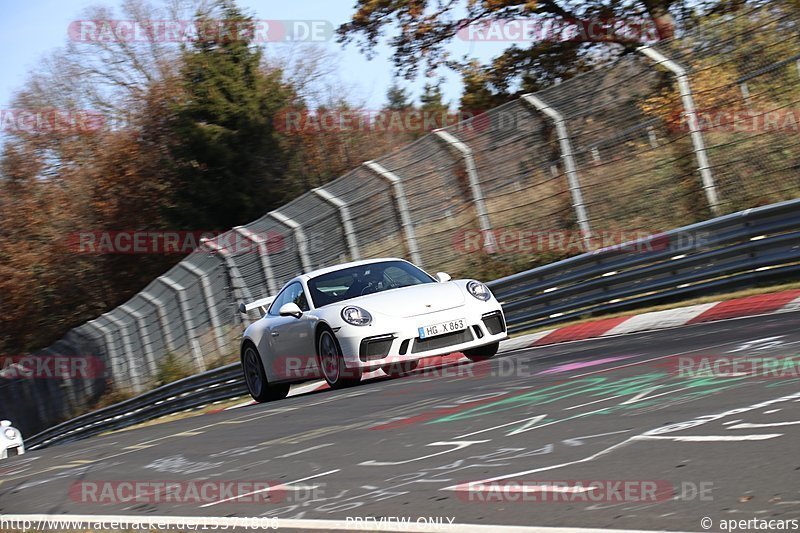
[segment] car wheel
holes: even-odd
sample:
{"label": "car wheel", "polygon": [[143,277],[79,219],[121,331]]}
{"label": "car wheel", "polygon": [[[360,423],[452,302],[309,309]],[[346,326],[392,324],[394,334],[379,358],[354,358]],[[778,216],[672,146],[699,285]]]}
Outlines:
{"label": "car wheel", "polygon": [[348,369],[345,364],[344,358],[338,343],[333,333],[330,329],[322,328],[317,337],[317,353],[321,370],[324,378],[330,387],[334,389],[351,386],[360,382],[361,377],[361,373],[360,369]]}
{"label": "car wheel", "polygon": [[242,364],[246,385],[251,396],[258,402],[265,402],[277,400],[285,398],[289,394],[290,384],[282,384],[270,385],[267,380],[261,359],[254,345],[249,343],[245,345],[242,356]]}
{"label": "car wheel", "polygon": [[464,355],[472,361],[474,362],[483,361],[491,358],[498,352],[499,346],[499,342],[494,343],[474,348],[464,351]]}
{"label": "car wheel", "polygon": [[404,362],[395,363],[381,367],[384,373],[391,377],[399,377],[405,375],[414,371],[418,366],[418,361],[408,361]]}

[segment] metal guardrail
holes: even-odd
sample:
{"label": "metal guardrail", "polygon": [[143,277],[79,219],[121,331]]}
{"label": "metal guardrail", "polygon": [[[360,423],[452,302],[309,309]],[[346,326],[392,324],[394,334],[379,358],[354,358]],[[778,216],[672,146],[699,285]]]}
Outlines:
{"label": "metal guardrail", "polygon": [[25,440],[26,448],[30,450],[46,447],[53,444],[72,442],[108,431],[120,429],[162,416],[203,406],[212,402],[229,399],[248,394],[239,363],[234,363],[176,381],[130,399],[74,418],[47,429]]}
{"label": "metal guardrail", "polygon": [[[586,315],[620,310],[699,292],[752,284],[770,277],[783,276],[800,272],[800,200],[794,200],[731,214],[650,237],[584,254],[487,283],[503,306],[511,333],[568,320]],[[27,439],[27,448],[35,449],[88,437],[110,430],[120,429],[158,417],[247,394],[239,363],[235,363],[169,384],[126,401],[80,416],[48,429]]]}
{"label": "metal guardrail", "polygon": [[629,309],[654,301],[663,301],[694,293],[746,285],[771,277],[784,276],[800,271],[800,200],[793,200],[731,214],[642,239],[584,254],[490,282],[489,286],[504,308],[510,333],[573,319],[586,315]]}

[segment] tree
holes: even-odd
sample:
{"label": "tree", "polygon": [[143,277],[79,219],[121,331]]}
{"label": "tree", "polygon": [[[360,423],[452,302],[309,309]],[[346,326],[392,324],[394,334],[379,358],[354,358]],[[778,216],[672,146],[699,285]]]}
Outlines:
{"label": "tree", "polygon": [[397,79],[394,79],[387,91],[387,96],[386,94],[387,102],[384,108],[390,111],[404,111],[413,107],[407,90],[399,85]]}
{"label": "tree", "polygon": [[423,92],[420,98],[421,109],[426,112],[438,113],[447,112],[448,106],[443,101],[443,95],[441,91],[441,79],[436,83],[426,83],[423,88]]}
{"label": "tree", "polygon": [[472,25],[493,21],[507,22],[511,20],[533,18],[541,24],[596,20],[643,19],[652,23],[659,39],[671,38],[680,27],[694,23],[696,15],[734,8],[746,0],[588,0],[584,2],[571,2],[567,0],[487,0],[483,1],[387,0],[381,1],[357,0],[355,12],[349,21],[338,28],[339,41],[344,43],[357,42],[361,50],[371,57],[375,54],[376,46],[387,28],[398,29],[388,43],[394,50],[393,59],[397,72],[411,79],[423,65],[430,73],[443,66],[460,72],[467,87],[461,104],[503,101],[513,98],[518,92],[534,90],[544,85],[563,80],[583,71],[598,63],[632,51],[640,43],[616,32],[599,41],[580,37],[570,40],[550,39],[532,40],[527,48],[512,45],[487,65],[479,65],[469,58],[455,58],[449,52],[446,45],[461,33],[461,39]]}
{"label": "tree", "polygon": [[282,203],[293,190],[286,182],[287,157],[274,126],[274,117],[291,103],[292,91],[283,81],[282,73],[276,70],[265,72],[261,67],[262,53],[252,42],[253,24],[252,17],[244,15],[232,0],[218,0],[211,11],[197,14],[196,21],[199,28],[211,28],[216,20],[223,20],[225,27],[238,28],[232,39],[223,31],[200,31],[199,36],[183,54],[181,76],[184,95],[175,108],[175,118],[172,125],[176,141],[172,147],[176,176],[175,206],[170,211],[170,218],[183,227],[204,230],[222,229],[248,222]]}
{"label": "tree", "polygon": [[438,128],[447,126],[449,122],[449,116],[448,118],[449,109],[448,105],[444,103],[441,88],[442,79],[434,83],[425,83],[420,99],[420,109],[427,121],[433,121]]}

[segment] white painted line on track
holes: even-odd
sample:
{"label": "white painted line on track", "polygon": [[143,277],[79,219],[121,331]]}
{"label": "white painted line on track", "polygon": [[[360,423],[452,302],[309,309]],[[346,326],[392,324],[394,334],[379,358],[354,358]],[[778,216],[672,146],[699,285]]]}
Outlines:
{"label": "white painted line on track", "polygon": [[288,486],[312,479],[315,479],[330,474],[335,473],[340,471],[340,469],[335,469],[322,473],[313,475],[292,482],[288,482],[249,493],[243,494],[199,506],[200,508],[204,508],[213,506],[250,496],[274,490],[287,490]]}
{"label": "white painted line on track", "polygon": [[783,436],[783,434],[778,433],[776,434],[763,434],[741,435],[737,436],[729,435],[714,435],[692,436],[641,436],[633,437],[637,440],[665,440],[681,442],[725,442],[754,441],[767,440]]}
{"label": "white painted line on track", "polygon": [[538,415],[536,416],[514,421],[500,425],[476,431],[466,434],[455,437],[455,439],[460,439],[475,435],[481,433],[494,430],[513,425],[517,425],[526,422],[536,423],[543,419],[547,415]]}
{"label": "white painted line on track", "polygon": [[751,429],[760,428],[775,427],[796,425],[800,425],[800,421],[793,421],[789,422],[762,423],[743,423],[727,427],[729,429]]}
{"label": "white painted line on track", "polygon": [[236,528],[255,529],[244,525],[261,519],[266,526],[261,529],[289,529],[347,531],[424,532],[481,533],[636,533],[654,533],[658,530],[562,527],[517,526],[482,524],[434,523],[428,522],[426,517],[422,517],[415,523],[411,517],[408,522],[388,521],[380,522],[376,519],[367,521],[341,520],[288,519],[261,517],[257,518],[233,517],[161,516],[150,515],[143,517],[124,515],[33,514],[9,514],[2,516],[4,520],[21,523],[27,522],[35,524],[60,523],[67,525],[78,523],[86,524],[107,523],[147,526],[151,524],[181,526],[193,528],[204,527],[228,529]]}
{"label": "white painted line on track", "polygon": [[277,457],[275,459],[286,458],[304,453],[310,451],[326,447],[334,445],[333,443],[324,444],[320,445],[289,453]]}
{"label": "white painted line on track", "polygon": [[[792,394],[783,396],[744,407],[715,414],[707,415],[684,422],[657,428],[636,436],[631,437],[586,457],[571,461],[493,477],[486,479],[476,480],[442,488],[441,491],[457,491],[466,483],[487,483],[520,477],[541,472],[559,469],[593,461],[638,441],[647,440],[653,436],[661,436],[659,434],[675,432],[702,425],[731,416],[754,410],[761,409],[779,403],[791,401],[800,401],[800,391]],[[768,439],[774,436],[782,436],[782,434],[768,435]],[[543,424],[542,427],[550,424]]]}

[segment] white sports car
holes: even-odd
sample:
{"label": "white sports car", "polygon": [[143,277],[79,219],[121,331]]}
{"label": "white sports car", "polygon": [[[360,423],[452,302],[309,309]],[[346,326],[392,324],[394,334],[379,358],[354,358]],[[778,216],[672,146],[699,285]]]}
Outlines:
{"label": "white sports car", "polygon": [[254,399],[261,402],[286,397],[291,383],[322,378],[334,389],[358,383],[363,372],[382,368],[388,375],[400,375],[413,370],[420,359],[460,351],[474,361],[490,358],[496,354],[500,341],[507,337],[505,319],[500,305],[484,284],[474,280],[451,280],[449,275],[439,272],[435,278],[407,261],[392,258],[352,262],[303,274],[289,281],[275,297],[240,306],[242,312],[259,306],[265,315],[245,330],[241,346],[241,359],[247,386]]}
{"label": "white sports car", "polygon": [[2,420],[0,423],[0,459],[5,459],[12,456],[21,455],[25,453],[25,450],[22,436],[20,432],[12,426],[10,421],[6,420]]}

